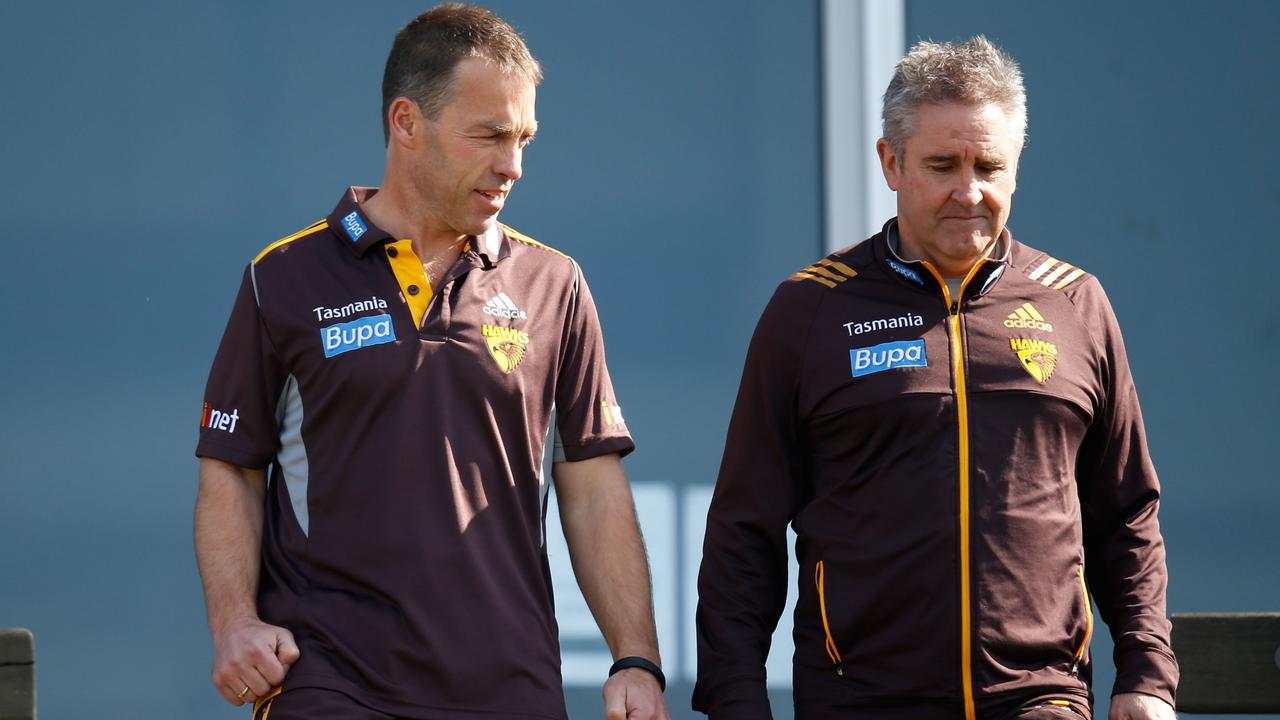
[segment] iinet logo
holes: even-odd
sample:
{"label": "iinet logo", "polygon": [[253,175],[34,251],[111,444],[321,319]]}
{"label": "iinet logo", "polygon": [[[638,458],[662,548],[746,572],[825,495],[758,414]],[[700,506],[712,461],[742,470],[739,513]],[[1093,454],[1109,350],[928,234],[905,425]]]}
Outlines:
{"label": "iinet logo", "polygon": [[238,408],[235,408],[229,413],[212,408],[208,401],[203,404],[203,412],[200,427],[225,431],[229,433],[234,433],[238,418]]}

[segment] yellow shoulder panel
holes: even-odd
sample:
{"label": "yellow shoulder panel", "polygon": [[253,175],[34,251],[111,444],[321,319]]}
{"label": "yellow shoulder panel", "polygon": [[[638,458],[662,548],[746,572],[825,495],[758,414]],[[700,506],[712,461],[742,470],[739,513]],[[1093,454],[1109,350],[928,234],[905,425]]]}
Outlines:
{"label": "yellow shoulder panel", "polygon": [[515,230],[509,226],[502,224],[503,228],[509,237],[524,244],[551,252],[564,257],[569,257],[556,249],[539,242],[528,236]]}
{"label": "yellow shoulder panel", "polygon": [[304,229],[282,238],[270,244],[255,257],[252,264],[256,264],[273,251],[290,243],[300,238],[304,237],[327,227],[327,219],[322,219]]}

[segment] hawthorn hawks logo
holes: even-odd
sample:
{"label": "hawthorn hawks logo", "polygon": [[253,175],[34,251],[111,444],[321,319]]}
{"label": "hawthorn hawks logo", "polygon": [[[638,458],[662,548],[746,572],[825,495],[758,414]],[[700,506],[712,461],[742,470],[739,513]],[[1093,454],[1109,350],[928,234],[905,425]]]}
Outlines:
{"label": "hawthorn hawks logo", "polygon": [[1010,338],[1011,348],[1017,355],[1023,368],[1035,379],[1042,384],[1046,383],[1053,374],[1057,363],[1057,350],[1056,345],[1045,341],[1021,338]]}
{"label": "hawthorn hawks logo", "polygon": [[481,331],[490,354],[498,365],[499,369],[505,374],[512,373],[524,358],[529,341],[529,337],[526,332],[512,328],[494,325],[482,324]]}

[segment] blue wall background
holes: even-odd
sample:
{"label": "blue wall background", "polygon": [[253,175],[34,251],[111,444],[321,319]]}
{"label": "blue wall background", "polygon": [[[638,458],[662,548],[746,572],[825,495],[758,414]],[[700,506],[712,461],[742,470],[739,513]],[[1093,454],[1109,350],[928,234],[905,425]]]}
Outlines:
{"label": "blue wall background", "polygon": [[[425,4],[396,1],[356,6],[335,2],[119,3],[64,1],[0,6],[3,112],[0,116],[0,181],[7,256],[0,293],[5,341],[0,348],[0,624],[35,630],[42,717],[244,717],[221,702],[206,679],[211,653],[189,537],[196,464],[191,455],[203,383],[243,266],[263,245],[325,214],[347,184],[377,184],[383,155],[377,107],[381,68],[393,33]],[[1032,122],[1011,226],[1019,236],[1101,276],[1124,325],[1166,494],[1163,519],[1171,553],[1170,610],[1280,610],[1275,530],[1280,494],[1267,454],[1276,437],[1274,372],[1280,314],[1265,273],[1280,260],[1272,234],[1280,200],[1280,171],[1271,137],[1279,102],[1272,90],[1280,7],[1261,2],[1040,5],[1006,2],[967,6],[909,0],[908,35],[945,39],[984,31],[1024,63]],[[542,130],[503,220],[576,256],[587,271],[604,320],[613,375],[641,450],[627,461],[632,479],[690,486],[713,482],[747,338],[775,283],[821,254],[818,9],[814,3],[733,2],[613,4],[519,3],[490,4],[523,31],[547,70],[538,105]],[[599,717],[598,688],[569,689],[574,718]],[[688,717],[689,682],[678,681],[668,694],[677,718]],[[790,717],[783,691],[777,717]]]}

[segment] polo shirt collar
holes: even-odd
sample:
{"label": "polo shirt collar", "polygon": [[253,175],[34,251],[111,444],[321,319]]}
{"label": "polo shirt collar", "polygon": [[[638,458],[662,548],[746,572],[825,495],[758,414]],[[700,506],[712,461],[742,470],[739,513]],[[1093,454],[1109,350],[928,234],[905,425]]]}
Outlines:
{"label": "polo shirt collar", "polygon": [[511,254],[511,241],[507,234],[503,225],[495,222],[483,235],[470,238],[468,245],[469,252],[475,253],[486,269],[492,268]]}
{"label": "polo shirt collar", "polygon": [[[328,226],[352,251],[361,256],[371,247],[396,238],[375,224],[362,209],[361,204],[378,192],[378,188],[371,187],[351,186],[346,190],[333,210],[327,217]],[[511,254],[510,240],[501,224],[496,222],[483,236],[470,238],[467,245],[468,253],[473,253],[485,268],[491,268]]]}
{"label": "polo shirt collar", "polygon": [[393,239],[391,235],[374,224],[359,204],[371,197],[377,192],[377,188],[351,186],[344,193],[335,208],[327,217],[328,225],[335,235],[358,255],[362,255],[371,247],[387,240]]}

